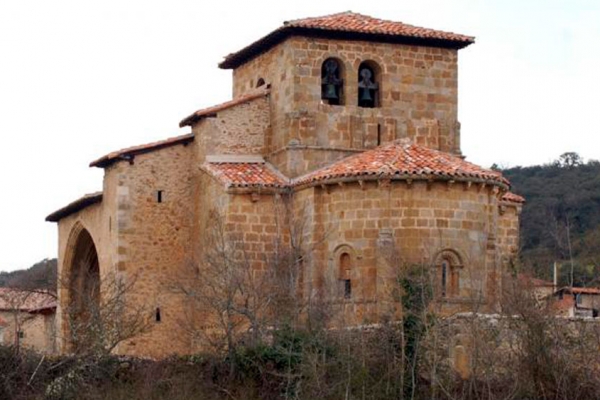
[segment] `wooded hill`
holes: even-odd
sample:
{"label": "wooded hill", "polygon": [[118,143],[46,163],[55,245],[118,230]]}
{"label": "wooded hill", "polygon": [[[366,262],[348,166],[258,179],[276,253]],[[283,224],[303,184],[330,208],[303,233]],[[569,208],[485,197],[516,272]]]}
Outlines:
{"label": "wooded hill", "polygon": [[36,289],[56,291],[57,271],[57,259],[45,259],[26,269],[13,271],[11,272],[0,272],[0,287],[14,287],[26,289]]}
{"label": "wooded hill", "polygon": [[513,186],[512,191],[525,197],[527,201],[523,209],[521,221],[521,267],[541,278],[551,279],[553,262],[557,261],[561,266],[559,280],[561,285],[568,285],[570,281],[571,261],[573,266],[573,282],[575,286],[600,286],[600,162],[594,160],[585,162],[575,153],[565,153],[556,161],[547,165],[501,169],[502,173],[510,180]]}

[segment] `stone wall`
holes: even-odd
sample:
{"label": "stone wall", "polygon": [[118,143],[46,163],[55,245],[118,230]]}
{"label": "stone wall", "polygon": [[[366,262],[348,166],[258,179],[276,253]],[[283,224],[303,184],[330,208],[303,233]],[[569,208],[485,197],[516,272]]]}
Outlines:
{"label": "stone wall", "polygon": [[[498,285],[492,273],[497,269],[494,251],[489,255],[490,239],[495,246],[496,230],[494,219],[498,200],[495,191],[485,188],[439,182],[431,184],[417,182],[410,184],[395,181],[386,183],[370,182],[335,185],[314,189],[315,219],[314,232],[324,237],[316,252],[313,268],[319,272],[313,277],[317,286],[319,281],[335,281],[341,251],[347,251],[353,258],[351,275],[352,285],[352,301],[357,309],[358,323],[370,322],[378,318],[375,308],[367,305],[376,301],[386,301],[386,288],[394,288],[397,275],[396,267],[381,258],[383,248],[390,245],[394,247],[397,266],[412,265],[436,266],[436,257],[441,251],[448,250],[455,253],[460,260],[458,292],[443,299],[439,312],[454,312],[465,307],[471,307],[474,301],[485,303],[489,309],[494,305],[487,302],[488,291]],[[363,306],[370,310],[361,313]]]}
{"label": "stone wall", "polygon": [[[180,333],[179,320],[184,299],[177,292],[177,282],[186,264],[191,262],[191,233],[194,206],[193,189],[194,145],[178,145],[136,156],[133,163],[119,162],[107,172],[106,180],[116,187],[118,216],[118,244],[119,262],[115,265],[119,277],[129,282],[135,281],[134,288],[127,296],[130,304],[144,310],[154,322],[147,333],[121,344],[117,350],[121,354],[160,356],[184,352],[190,343]],[[160,322],[155,320],[155,314],[159,309],[161,317]]]}
{"label": "stone wall", "polygon": [[270,129],[270,109],[268,97],[261,97],[250,101],[218,112],[217,116],[203,119],[193,125],[192,130],[195,135],[194,142],[198,149],[198,160],[202,161],[206,155],[263,155],[265,150],[265,138],[268,134]]}
{"label": "stone wall", "polygon": [[20,346],[38,351],[47,354],[54,354],[56,349],[55,314],[31,314],[26,312],[0,311],[0,319],[6,322],[5,326],[0,327],[0,344],[8,346],[16,343],[15,338],[16,330],[15,321],[15,317],[18,319],[19,329],[22,333],[23,337],[19,339]]}

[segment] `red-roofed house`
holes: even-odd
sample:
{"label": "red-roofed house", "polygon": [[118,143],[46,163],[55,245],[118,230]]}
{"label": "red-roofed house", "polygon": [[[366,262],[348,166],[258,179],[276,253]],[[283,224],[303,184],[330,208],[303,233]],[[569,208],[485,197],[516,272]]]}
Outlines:
{"label": "red-roofed house", "polygon": [[600,289],[596,288],[568,287],[564,287],[554,291],[553,298],[554,301],[553,308],[560,314],[572,317],[578,316],[589,317],[596,317],[600,316]]}
{"label": "red-roofed house", "polygon": [[[148,333],[118,345],[117,353],[160,356],[197,350],[198,338],[180,326],[181,314],[190,307],[189,291],[172,290],[188,281],[184,277],[191,264],[202,269],[211,250],[210,233],[221,226],[226,238],[232,238],[256,277],[270,270],[283,247],[302,253],[293,262],[299,270],[293,293],[299,304],[328,304],[350,324],[374,322],[398,315],[399,304],[394,296],[400,265],[425,265],[430,272],[436,293],[435,309],[443,314],[472,309],[495,311],[502,275],[518,249],[519,215],[525,199],[510,192],[510,183],[498,172],[469,163],[462,154],[458,116],[458,50],[475,43],[473,37],[384,20],[350,12],[291,21],[224,59],[219,66],[233,71],[233,98],[225,103],[200,109],[184,118],[179,126],[190,128],[190,133],[158,142],[115,151],[90,163],[105,170],[102,192],[85,196],[48,216],[48,220],[59,223],[59,277],[71,284],[59,290],[59,332],[63,352],[73,344],[64,310],[78,298],[77,290],[88,290],[79,277],[87,275],[100,282],[107,273],[115,273],[125,281],[135,276],[140,282],[130,300],[149,308],[155,322]],[[301,221],[302,231],[285,228],[292,221]],[[222,216],[223,224],[215,224],[214,215]],[[203,330],[212,323],[202,320]]]}
{"label": "red-roofed house", "polygon": [[54,353],[56,349],[55,316],[57,306],[56,297],[52,293],[28,291],[9,288],[0,288],[0,344],[7,345],[19,345],[45,353]]}

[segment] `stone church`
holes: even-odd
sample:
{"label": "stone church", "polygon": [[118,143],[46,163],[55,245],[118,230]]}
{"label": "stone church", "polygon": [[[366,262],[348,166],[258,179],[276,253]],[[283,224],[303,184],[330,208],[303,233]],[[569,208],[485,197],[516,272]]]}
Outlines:
{"label": "stone church", "polygon": [[291,21],[226,58],[218,66],[233,71],[233,100],[191,113],[179,125],[190,128],[189,134],[113,152],[93,161],[90,166],[104,169],[103,190],[80,198],[48,216],[46,220],[57,223],[59,234],[59,275],[61,279],[57,317],[60,349],[68,352],[72,335],[64,310],[79,298],[75,290],[89,290],[111,274],[138,281],[126,299],[148,306],[151,325],[146,333],[118,345],[116,353],[157,356],[193,351],[192,342],[177,320],[186,306],[186,296],[168,288],[189,265],[202,265],[208,232],[215,229],[214,212],[223,217],[221,226],[227,235],[234,235],[244,246],[244,256],[255,272],[273,268],[269,260],[277,251],[275,243],[292,240],[289,229],[282,234],[281,203],[286,202],[286,220],[302,221],[301,238],[309,250],[302,256],[297,290],[305,300],[334,287],[331,302],[337,304],[354,324],[373,323],[390,316],[397,266],[391,265],[386,249],[393,247],[399,265],[423,265],[430,269],[436,292],[436,310],[446,314],[468,309],[476,302],[481,310],[494,311],[506,268],[518,251],[519,215],[524,199],[510,192],[510,183],[498,172],[469,163],[461,151],[460,124],[457,119],[458,51],[474,43],[475,38],[347,12]]}

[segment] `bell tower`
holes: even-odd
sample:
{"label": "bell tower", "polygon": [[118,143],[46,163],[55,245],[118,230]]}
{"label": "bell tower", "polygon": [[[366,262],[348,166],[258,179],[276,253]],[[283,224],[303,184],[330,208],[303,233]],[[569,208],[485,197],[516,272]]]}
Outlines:
{"label": "bell tower", "polygon": [[458,81],[457,70],[458,50],[474,42],[472,37],[411,26],[400,22],[387,21],[349,12],[326,16],[290,21],[268,35],[241,50],[226,57],[219,67],[233,70],[233,97],[238,97],[255,90],[258,81],[263,81],[270,85],[271,128],[265,140],[265,158],[288,176],[295,177],[324,166],[344,157],[402,138],[409,138],[418,144],[461,156],[459,124],[457,118],[457,99]]}

